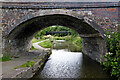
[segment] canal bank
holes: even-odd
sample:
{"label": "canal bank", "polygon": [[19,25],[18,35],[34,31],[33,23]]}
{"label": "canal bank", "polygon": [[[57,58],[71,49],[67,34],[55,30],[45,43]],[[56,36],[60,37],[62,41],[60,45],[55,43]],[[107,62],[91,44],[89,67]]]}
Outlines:
{"label": "canal bank", "polygon": [[[50,56],[51,52],[50,54],[49,49],[40,48],[41,46],[37,45],[41,42],[44,42],[42,41],[35,43],[33,43],[33,46],[38,49],[38,48],[42,50],[34,52],[31,51],[31,53],[27,53],[23,55],[20,58],[16,58],[16,62],[17,60],[19,63],[17,63],[15,63],[20,65],[24,63],[26,63],[21,61],[27,61],[25,62],[30,61],[35,61],[35,63],[32,67],[28,67],[15,69],[13,70],[16,66],[12,67],[12,70],[6,71],[8,73],[3,75],[3,78],[28,78],[26,79],[30,78],[35,79],[33,78],[37,79],[46,78],[75,78],[79,79],[84,78],[98,78],[102,79],[102,78],[106,79],[111,78],[109,74],[104,71],[103,71],[102,67],[98,63],[91,59],[87,56],[86,56],[80,52],[72,52],[76,50],[77,47],[76,47],[70,43],[67,43],[63,40],[57,40],[54,45],[52,52],[52,55]],[[44,62],[46,64],[43,66]],[[7,64],[10,63],[9,61]],[[20,64],[20,61],[22,63]],[[74,48],[75,50],[73,50]],[[14,65],[13,63],[12,65]]]}
{"label": "canal bank", "polygon": [[[13,58],[12,59],[12,60],[4,62],[2,62],[2,75],[1,75],[3,79],[10,78],[29,78],[33,77],[33,74],[34,76],[36,72],[42,67],[49,57],[51,53],[51,51],[48,47],[48,49],[43,48],[39,46],[38,48],[41,50],[37,50],[33,51],[35,50],[30,50],[30,51],[20,55]],[[34,43],[32,44],[36,47],[38,45]],[[33,64],[30,63],[32,62]]]}

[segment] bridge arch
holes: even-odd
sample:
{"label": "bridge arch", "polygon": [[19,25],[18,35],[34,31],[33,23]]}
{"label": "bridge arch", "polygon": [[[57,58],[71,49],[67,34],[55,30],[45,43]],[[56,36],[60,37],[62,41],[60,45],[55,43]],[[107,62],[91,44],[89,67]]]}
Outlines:
{"label": "bridge arch", "polygon": [[79,19],[75,17],[69,15],[59,14],[50,14],[52,15],[47,15],[35,17],[25,21],[14,28],[9,34],[6,38],[5,47],[5,54],[8,50],[11,56],[18,55],[20,53],[21,53],[25,52],[29,50],[31,46],[31,41],[33,37],[36,33],[44,28],[48,27],[49,26],[55,25],[59,25],[63,26],[68,27],[75,30],[75,31],[79,33],[81,38],[82,38],[83,46],[83,53],[87,55],[91,58],[99,62],[103,61],[103,57],[106,51],[105,42],[103,36],[104,32],[100,27],[96,27],[99,26],[95,24],[95,23],[88,20],[87,22],[85,18],[83,18]]}

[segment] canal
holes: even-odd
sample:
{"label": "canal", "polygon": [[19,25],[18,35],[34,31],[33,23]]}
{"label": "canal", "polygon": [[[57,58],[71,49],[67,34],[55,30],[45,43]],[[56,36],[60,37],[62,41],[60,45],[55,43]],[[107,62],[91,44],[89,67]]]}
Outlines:
{"label": "canal", "polygon": [[103,71],[103,69],[100,65],[100,64],[95,61],[91,59],[87,56],[83,54],[80,52],[71,52],[73,45],[69,44],[65,44],[65,42],[63,41],[57,41],[57,43],[55,43],[54,48],[52,51],[52,53],[48,60],[45,64],[42,70],[41,70],[32,78],[110,78],[110,76],[107,72]]}

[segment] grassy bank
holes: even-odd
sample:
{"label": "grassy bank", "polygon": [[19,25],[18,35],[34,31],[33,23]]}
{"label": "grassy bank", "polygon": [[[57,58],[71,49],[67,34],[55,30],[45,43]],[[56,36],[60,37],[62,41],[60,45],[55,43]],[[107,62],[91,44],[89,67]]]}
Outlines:
{"label": "grassy bank", "polygon": [[29,49],[32,50],[39,50],[37,49],[33,46]]}
{"label": "grassy bank", "polygon": [[32,39],[32,43],[35,43],[43,40],[45,39],[34,39],[36,38]]}
{"label": "grassy bank", "polygon": [[27,67],[31,67],[36,63],[32,61],[29,61],[21,65],[14,68],[14,69]]}
{"label": "grassy bank", "polygon": [[52,44],[50,40],[45,40],[47,41],[44,41],[38,44],[39,45],[44,48],[52,48],[53,45]]}
{"label": "grassy bank", "polygon": [[54,40],[66,40],[64,41],[69,42],[75,45],[75,46],[79,47],[80,51],[82,51],[82,39],[78,36],[75,37],[71,36],[65,36],[63,37],[54,37]]}
{"label": "grassy bank", "polygon": [[[73,52],[78,52],[76,51],[81,52],[82,52],[82,41],[80,37],[78,35],[77,37],[69,36],[60,37],[56,36],[49,36],[47,37],[46,35],[44,39],[44,35],[41,40],[36,40],[38,39],[31,40],[34,42],[32,43],[37,42],[38,42],[42,40],[46,40],[46,41],[44,41],[38,44],[42,47],[45,48],[52,48],[53,44],[52,45],[51,41],[58,40],[65,40],[65,41],[70,43],[74,45],[76,49],[72,49],[75,51]],[[35,49],[32,45],[32,49],[35,50]],[[49,39],[47,40],[45,39]],[[77,47],[78,48],[76,48],[76,47]]]}

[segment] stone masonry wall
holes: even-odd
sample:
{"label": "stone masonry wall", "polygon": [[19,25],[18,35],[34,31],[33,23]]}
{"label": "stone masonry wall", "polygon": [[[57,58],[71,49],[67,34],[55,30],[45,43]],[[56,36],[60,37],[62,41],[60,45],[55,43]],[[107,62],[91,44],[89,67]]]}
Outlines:
{"label": "stone masonry wall", "polygon": [[[14,55],[18,55],[16,54],[20,53],[24,51],[27,51],[30,47],[30,42],[33,36],[29,35],[29,33],[35,33],[33,32],[28,32],[32,30],[28,30],[32,28],[33,28],[33,30],[37,32],[37,30],[37,29],[42,30],[36,26],[39,25],[40,25],[39,20],[41,20],[42,21],[41,18],[43,18],[38,16],[43,16],[56,14],[65,15],[65,18],[63,16],[63,18],[64,20],[66,19],[68,21],[65,21],[66,23],[65,25],[70,25],[72,29],[74,27],[76,30],[80,35],[82,34],[83,44],[83,50],[84,54],[88,55],[89,56],[93,59],[99,62],[102,61],[103,56],[106,51],[105,50],[104,40],[101,40],[105,38],[103,36],[104,32],[100,27],[100,26],[96,24],[94,20],[87,18],[86,13],[86,11],[74,11],[70,9],[69,10],[63,9],[28,9],[2,9],[2,21],[1,19],[2,25],[2,45],[3,53],[5,53],[13,56]],[[9,40],[8,36],[21,24],[22,24],[23,27],[21,28],[22,29],[18,28],[19,30],[16,30],[16,32],[18,31],[19,33],[12,34],[12,35],[14,38],[10,40]],[[92,35],[90,34],[86,34],[89,32],[101,35],[99,36],[97,35],[97,39],[95,36],[91,38],[92,37],[84,37],[87,35]],[[43,17],[44,20],[42,20],[47,22],[41,22],[45,25],[53,24],[53,22],[49,22],[48,24],[46,18]],[[58,18],[56,21],[54,20],[57,24],[64,24],[64,21],[63,20],[62,22],[62,17],[61,20],[61,22],[57,22],[60,20]],[[76,21],[72,21],[72,19],[71,17],[75,18]],[[51,19],[55,19],[54,15],[53,18],[49,18],[49,20]],[[70,23],[70,21],[72,22],[74,23]],[[69,19],[69,16],[71,18]],[[19,31],[20,29],[22,31]],[[18,36],[19,34],[20,38]],[[58,17],[60,18],[59,16],[56,17]],[[39,19],[34,19],[37,18]],[[25,36],[27,37],[22,37]],[[33,22],[32,20],[33,18]],[[80,23],[79,21],[80,19]],[[43,26],[42,28],[44,28]],[[36,30],[34,30],[35,28]],[[22,32],[23,30],[23,34]],[[88,32],[86,32],[87,30]],[[11,53],[12,51],[12,55]],[[76,23],[78,24],[75,24]],[[66,26],[67,27],[69,26]],[[89,29],[91,30],[88,30]],[[83,32],[83,35],[82,33]],[[17,38],[19,39],[16,39]]]}

